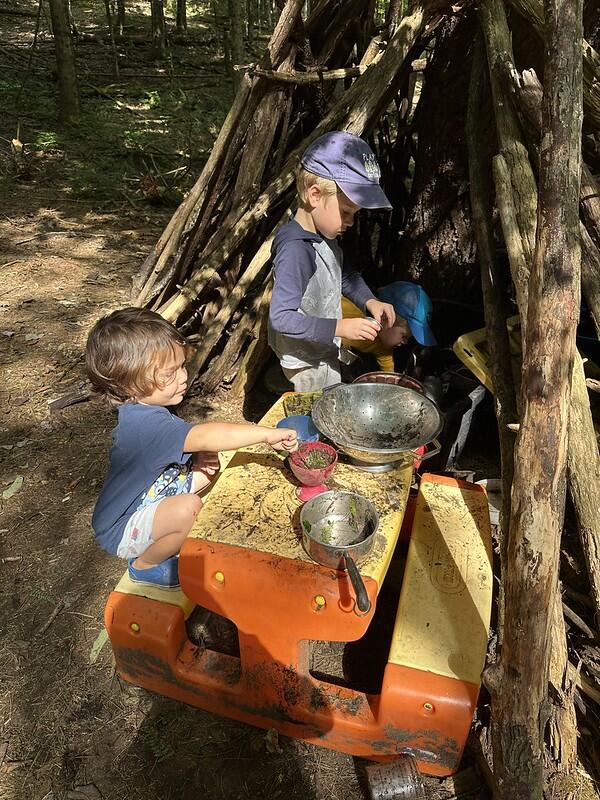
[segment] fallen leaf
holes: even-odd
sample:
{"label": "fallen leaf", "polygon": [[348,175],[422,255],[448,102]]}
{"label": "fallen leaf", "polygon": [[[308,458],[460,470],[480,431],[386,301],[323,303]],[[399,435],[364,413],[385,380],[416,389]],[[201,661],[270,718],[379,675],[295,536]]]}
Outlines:
{"label": "fallen leaf", "polygon": [[95,640],[90,652],[89,661],[90,664],[94,664],[96,661],[102,649],[108,640],[108,634],[105,628],[103,628]]}
{"label": "fallen leaf", "polygon": [[1,496],[3,500],[7,500],[19,491],[23,485],[24,481],[23,476],[18,475],[9,487],[3,491]]}
{"label": "fallen leaf", "polygon": [[267,732],[264,737],[266,750],[271,753],[278,753],[280,754],[284,752],[279,744],[279,737],[278,732],[275,728],[270,728]]}

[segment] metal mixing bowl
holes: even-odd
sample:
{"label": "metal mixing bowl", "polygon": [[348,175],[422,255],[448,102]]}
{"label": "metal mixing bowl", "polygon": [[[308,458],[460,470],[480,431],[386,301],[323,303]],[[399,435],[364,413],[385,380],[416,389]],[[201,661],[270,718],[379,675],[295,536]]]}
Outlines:
{"label": "metal mixing bowl", "polygon": [[412,461],[418,456],[415,450],[434,441],[443,428],[443,419],[439,408],[425,396],[410,388],[382,383],[337,384],[315,401],[312,411],[313,421],[320,432],[329,439],[341,450],[356,460],[369,464],[384,464],[393,462]]}

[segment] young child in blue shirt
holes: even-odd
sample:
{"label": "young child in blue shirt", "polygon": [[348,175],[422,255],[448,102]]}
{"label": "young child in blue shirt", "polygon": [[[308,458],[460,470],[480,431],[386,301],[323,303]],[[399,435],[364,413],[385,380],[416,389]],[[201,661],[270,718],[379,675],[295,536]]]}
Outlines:
{"label": "young child in blue shirt", "polygon": [[125,308],[100,319],[89,334],[86,349],[86,369],[93,387],[118,409],[118,423],[112,434],[109,469],[94,511],[92,523],[98,543],[110,553],[128,560],[128,572],[133,581],[174,588],[179,585],[177,556],[203,504],[195,492],[207,486],[218,469],[217,451],[236,449],[258,443],[267,443],[276,449],[291,451],[297,448],[296,431],[245,424],[214,422],[199,424],[185,422],[170,410],[182,401],[187,388],[186,341],[172,325],[154,312],[137,308]]}
{"label": "young child in blue shirt", "polygon": [[[298,206],[295,217],[277,232],[272,249],[274,284],[269,316],[269,343],[279,358],[284,373],[296,391],[316,391],[340,382],[341,339],[374,341],[380,329],[394,326],[395,314],[393,305],[376,298],[359,274],[345,267],[337,237],[353,224],[355,214],[362,208],[392,208],[379,183],[380,171],[374,153],[360,137],[344,131],[332,131],[316,139],[302,155],[297,176]],[[342,318],[341,300],[342,294],[371,317]]]}

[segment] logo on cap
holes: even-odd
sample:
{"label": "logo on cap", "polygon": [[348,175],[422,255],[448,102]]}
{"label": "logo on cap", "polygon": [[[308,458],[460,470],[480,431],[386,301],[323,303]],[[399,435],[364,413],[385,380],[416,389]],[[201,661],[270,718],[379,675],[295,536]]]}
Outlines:
{"label": "logo on cap", "polygon": [[379,181],[381,174],[379,166],[377,161],[375,157],[372,153],[363,153],[363,157],[365,169],[368,177],[371,181]]}

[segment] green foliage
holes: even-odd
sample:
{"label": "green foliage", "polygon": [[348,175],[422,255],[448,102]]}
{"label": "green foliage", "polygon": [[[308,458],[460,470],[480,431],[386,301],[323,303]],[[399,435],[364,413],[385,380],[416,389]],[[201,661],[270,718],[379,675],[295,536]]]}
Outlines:
{"label": "green foliage", "polygon": [[161,763],[170,759],[175,755],[175,751],[165,735],[164,727],[161,723],[160,718],[154,722],[152,726],[145,729],[142,735],[144,743],[152,753],[157,763]]}
{"label": "green foliage", "polygon": [[145,95],[146,102],[149,108],[154,108],[160,105],[161,101],[160,95],[157,90],[149,90],[144,93]]}
{"label": "green foliage", "polygon": [[[3,110],[0,132],[5,141],[4,149],[17,132],[25,147],[29,169],[28,180],[51,187],[76,199],[91,199],[102,202],[126,196],[136,203],[152,202],[173,205],[178,203],[199,174],[232,101],[231,86],[220,53],[215,51],[213,33],[206,31],[213,43],[205,47],[198,38],[190,45],[173,43],[170,49],[169,78],[164,75],[164,64],[156,64],[152,58],[149,37],[147,47],[131,46],[127,39],[129,31],[119,47],[121,71],[126,77],[116,78],[113,74],[113,61],[107,37],[99,46],[77,46],[79,83],[82,111],[78,123],[62,128],[58,122],[56,76],[51,68],[52,56],[33,56],[33,71],[25,76],[23,68],[5,69],[0,80],[0,106]],[[133,35],[142,40],[149,30],[149,4],[133,3],[127,5],[127,23]],[[104,3],[95,0],[84,15],[75,3],[73,8],[80,31],[105,27]],[[195,13],[206,15],[212,13],[208,2],[188,2],[188,19]],[[0,164],[0,180],[9,182],[17,177],[10,167],[10,158]],[[204,31],[203,21],[198,29]]]}
{"label": "green foliage", "polygon": [[60,150],[58,133],[55,131],[40,131],[37,135],[33,146],[37,149],[49,152]]}

